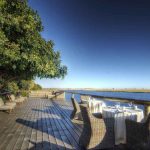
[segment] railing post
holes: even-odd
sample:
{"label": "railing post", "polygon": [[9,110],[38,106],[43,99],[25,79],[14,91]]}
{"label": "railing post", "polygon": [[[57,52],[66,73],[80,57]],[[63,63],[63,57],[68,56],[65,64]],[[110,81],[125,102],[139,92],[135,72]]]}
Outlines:
{"label": "railing post", "polygon": [[150,112],[150,105],[144,105],[144,110],[145,116],[149,116],[148,115]]}
{"label": "railing post", "polygon": [[64,100],[66,100],[66,92],[64,90]]}
{"label": "railing post", "polygon": [[74,94],[72,92],[71,98],[74,98]]}
{"label": "railing post", "polygon": [[55,97],[53,97],[57,100],[65,100],[65,92],[63,91],[57,91],[59,92],[55,92]]}

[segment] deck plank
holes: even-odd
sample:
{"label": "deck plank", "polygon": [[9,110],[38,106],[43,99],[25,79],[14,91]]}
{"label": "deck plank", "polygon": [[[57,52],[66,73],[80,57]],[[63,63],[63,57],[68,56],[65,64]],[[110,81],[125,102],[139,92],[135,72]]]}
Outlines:
{"label": "deck plank", "polygon": [[[66,128],[63,126],[62,125],[62,121],[61,123],[60,119],[56,119],[58,120],[55,120],[56,125],[59,130],[59,133],[63,142],[66,149],[72,149],[74,148],[70,145],[72,144],[70,143],[68,138],[65,133]],[[52,113],[54,114],[58,114],[56,115],[60,118],[63,119],[60,114],[59,114],[54,110],[56,109],[52,109]]]}

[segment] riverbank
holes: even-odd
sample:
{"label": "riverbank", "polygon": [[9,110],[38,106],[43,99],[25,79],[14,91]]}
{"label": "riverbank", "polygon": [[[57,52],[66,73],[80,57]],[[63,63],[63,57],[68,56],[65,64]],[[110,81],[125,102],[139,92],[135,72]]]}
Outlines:
{"label": "riverbank", "polygon": [[92,89],[93,88],[89,89],[84,89],[90,91],[104,92],[124,92],[137,93],[150,93],[150,89],[94,89],[96,88]]}

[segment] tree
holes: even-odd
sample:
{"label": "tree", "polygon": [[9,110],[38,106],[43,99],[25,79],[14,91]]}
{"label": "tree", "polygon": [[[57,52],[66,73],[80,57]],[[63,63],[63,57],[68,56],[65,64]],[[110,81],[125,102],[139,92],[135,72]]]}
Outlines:
{"label": "tree", "polygon": [[0,0],[0,89],[6,86],[9,82],[19,80],[30,80],[36,77],[43,78],[63,78],[67,73],[67,66],[62,65],[59,52],[54,50],[54,43],[51,41],[47,41],[41,37],[41,33],[43,29],[42,23],[38,13],[28,6],[27,0]]}

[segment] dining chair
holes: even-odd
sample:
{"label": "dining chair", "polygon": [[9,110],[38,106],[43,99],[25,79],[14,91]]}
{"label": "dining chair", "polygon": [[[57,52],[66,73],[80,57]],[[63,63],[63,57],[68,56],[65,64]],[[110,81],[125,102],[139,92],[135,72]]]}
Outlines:
{"label": "dining chair", "polygon": [[81,135],[79,139],[79,143],[82,149],[102,149],[109,148],[113,149],[115,144],[114,131],[114,119],[112,118],[102,119],[104,118],[99,118],[95,117],[92,113],[90,113],[88,106],[84,104],[80,104],[81,112],[83,120],[83,129]]}
{"label": "dining chair", "polygon": [[73,110],[70,116],[71,120],[75,120],[73,119],[77,120],[75,119],[79,120],[82,120],[82,117],[80,107],[78,103],[75,99],[76,98],[71,98],[73,109]]}
{"label": "dining chair", "polygon": [[126,131],[127,145],[128,149],[135,150],[150,150],[150,114],[149,114],[145,122],[142,122],[142,123],[127,119],[126,120]]}

